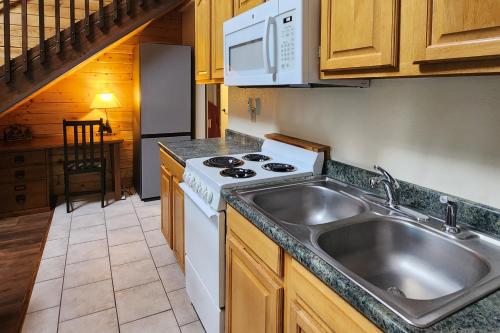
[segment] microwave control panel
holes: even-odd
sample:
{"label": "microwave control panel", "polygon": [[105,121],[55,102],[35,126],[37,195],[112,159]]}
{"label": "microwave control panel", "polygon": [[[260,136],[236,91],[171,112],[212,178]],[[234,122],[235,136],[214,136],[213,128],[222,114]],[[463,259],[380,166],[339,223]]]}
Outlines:
{"label": "microwave control panel", "polygon": [[281,71],[293,70],[295,66],[295,25],[294,18],[292,15],[288,15],[283,17],[278,24],[279,28],[279,39],[280,43],[279,58],[280,59],[279,64]]}

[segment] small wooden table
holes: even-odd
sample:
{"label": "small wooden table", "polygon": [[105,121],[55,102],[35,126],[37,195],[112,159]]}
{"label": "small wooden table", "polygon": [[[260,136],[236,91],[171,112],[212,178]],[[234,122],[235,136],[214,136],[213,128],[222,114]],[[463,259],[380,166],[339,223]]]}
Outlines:
{"label": "small wooden table", "polygon": [[[28,141],[10,142],[0,141],[0,156],[5,154],[10,155],[25,152],[47,151],[48,155],[48,166],[50,175],[52,175],[52,170],[53,168],[50,157],[53,149],[60,149],[64,147],[64,141],[62,136],[48,136],[46,137],[36,137]],[[124,140],[118,133],[113,135],[107,135],[103,137],[104,145],[109,145],[111,163],[114,179],[114,184],[115,200],[120,200],[122,196],[120,168],[120,145]],[[52,183],[52,177],[49,178],[50,183]],[[49,187],[49,188],[53,188],[50,184]]]}

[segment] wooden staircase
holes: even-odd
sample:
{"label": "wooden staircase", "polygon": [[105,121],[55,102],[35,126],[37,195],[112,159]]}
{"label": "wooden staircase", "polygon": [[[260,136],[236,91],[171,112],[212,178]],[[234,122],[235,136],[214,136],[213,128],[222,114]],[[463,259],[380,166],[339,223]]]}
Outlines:
{"label": "wooden staircase", "polygon": [[21,103],[45,86],[110,45],[157,17],[165,14],[183,4],[186,0],[0,0],[0,49],[2,56],[0,56],[0,114],[13,108]]}

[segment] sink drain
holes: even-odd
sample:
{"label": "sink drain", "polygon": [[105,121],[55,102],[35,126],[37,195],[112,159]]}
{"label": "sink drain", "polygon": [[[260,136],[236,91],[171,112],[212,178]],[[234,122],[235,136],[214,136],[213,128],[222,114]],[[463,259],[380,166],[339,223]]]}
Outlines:
{"label": "sink drain", "polygon": [[404,292],[400,289],[397,287],[393,286],[388,288],[387,287],[387,291],[397,296],[406,298],[406,296]]}

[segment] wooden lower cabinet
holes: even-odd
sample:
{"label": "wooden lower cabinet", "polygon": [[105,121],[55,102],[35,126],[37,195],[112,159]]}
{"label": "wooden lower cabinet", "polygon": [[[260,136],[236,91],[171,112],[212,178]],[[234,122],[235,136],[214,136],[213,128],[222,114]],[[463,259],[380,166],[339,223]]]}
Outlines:
{"label": "wooden lower cabinet", "polygon": [[172,198],[172,176],[168,170],[162,165],[161,168],[161,229],[164,236],[168,244],[172,244],[173,235],[172,228],[173,230],[172,219],[172,210],[171,206]]}
{"label": "wooden lower cabinet", "polygon": [[184,193],[179,185],[183,180],[184,167],[177,162],[165,152],[161,149],[160,153],[161,169],[161,230],[166,240],[176,257],[181,270],[184,271]]}
{"label": "wooden lower cabinet", "polygon": [[173,251],[179,265],[182,271],[184,271],[185,256],[184,235],[184,194],[183,190],[179,186],[180,181],[177,177],[173,177],[172,188],[172,206],[173,228],[173,238],[172,242],[173,246]]}
{"label": "wooden lower cabinet", "polygon": [[252,332],[273,333],[282,332],[283,286],[282,281],[277,277],[255,258],[251,254],[246,248],[246,245],[230,232],[227,237],[226,268],[227,299],[226,306],[226,333]]}
{"label": "wooden lower cabinet", "polygon": [[226,262],[226,333],[268,333],[272,332],[303,333],[380,333],[379,329],[299,263],[283,252],[283,250],[250,222],[232,208],[228,207],[227,215]]}
{"label": "wooden lower cabinet", "polygon": [[345,301],[299,263],[287,255],[285,258],[285,286],[286,290],[285,313],[285,332],[289,333],[304,332],[323,332],[327,333],[342,332],[357,333],[368,332],[372,333],[381,332],[378,328],[362,315],[353,308]]}

